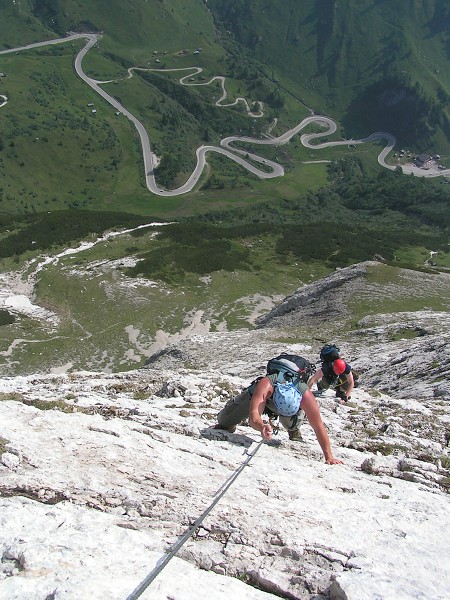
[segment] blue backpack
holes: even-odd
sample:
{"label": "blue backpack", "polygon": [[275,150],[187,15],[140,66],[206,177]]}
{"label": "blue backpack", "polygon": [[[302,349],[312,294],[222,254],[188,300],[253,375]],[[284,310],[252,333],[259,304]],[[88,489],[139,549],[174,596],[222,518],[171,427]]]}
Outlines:
{"label": "blue backpack", "polygon": [[306,383],[315,372],[316,369],[314,365],[304,358],[300,356],[286,353],[282,353],[282,354],[269,360],[266,369],[269,375],[277,374],[277,383],[288,383],[301,382]]}
{"label": "blue backpack", "polygon": [[298,414],[302,398],[302,394],[294,383],[275,383],[274,387],[273,400],[278,415],[291,417]]}
{"label": "blue backpack", "polygon": [[[284,353],[269,360],[266,367],[266,371],[272,382],[274,389],[274,403],[277,407],[278,412],[284,416],[292,416],[297,414],[299,408],[302,395],[298,388],[300,382],[306,384],[309,379],[316,371],[316,367],[303,357],[286,353]],[[260,376],[251,382],[250,386],[246,390],[250,398],[253,394],[256,385],[265,376]],[[276,415],[266,406],[264,413],[272,417]]]}

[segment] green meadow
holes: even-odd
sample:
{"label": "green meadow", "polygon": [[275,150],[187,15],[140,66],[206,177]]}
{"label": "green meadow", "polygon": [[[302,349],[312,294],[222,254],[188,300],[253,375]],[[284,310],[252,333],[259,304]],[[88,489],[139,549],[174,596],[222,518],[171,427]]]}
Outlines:
{"label": "green meadow", "polygon": [[[8,98],[0,110],[0,270],[27,279],[44,257],[55,256],[88,240],[93,247],[59,258],[38,272],[33,301],[50,311],[58,323],[1,311],[0,342],[5,371],[9,374],[60,367],[123,370],[139,366],[154,349],[175,340],[195,322],[214,331],[253,326],[254,317],[301,286],[355,262],[378,258],[385,263],[369,272],[375,284],[398,290],[398,296],[352,298],[353,327],[361,316],[377,311],[448,310],[448,299],[441,288],[420,291],[410,280],[405,287],[398,271],[400,267],[441,277],[450,267],[448,228],[450,224],[450,187],[442,176],[430,181],[385,170],[376,162],[384,142],[355,145],[350,142],[382,130],[397,136],[396,152],[439,154],[442,165],[450,167],[450,85],[448,77],[447,27],[450,7],[438,0],[414,4],[414,10],[396,10],[396,3],[338,2],[287,0],[279,3],[262,0],[177,0],[120,2],[116,0],[56,0],[12,3],[0,7],[0,50],[67,36],[68,32],[96,33],[99,39],[83,60],[83,70],[144,124],[158,162],[154,173],[159,186],[170,191],[184,184],[196,164],[196,149],[203,145],[218,146],[224,137],[237,136],[267,140],[278,137],[312,114],[327,115],[337,123],[337,132],[316,142],[349,140],[350,144],[328,148],[304,148],[300,136],[324,130],[312,123],[284,145],[263,145],[245,141],[233,141],[233,147],[283,166],[283,177],[262,180],[222,154],[210,151],[200,181],[191,192],[169,198],[153,194],[146,188],[140,139],[133,124],[77,76],[73,62],[85,43],[84,39],[0,55],[0,93]],[[153,221],[173,223],[149,229],[135,229]],[[226,98],[216,105],[224,92],[217,76],[225,77]],[[387,161],[394,166],[403,160],[392,154]],[[135,230],[98,241],[104,234]],[[254,114],[247,112],[239,98],[245,98]]]}

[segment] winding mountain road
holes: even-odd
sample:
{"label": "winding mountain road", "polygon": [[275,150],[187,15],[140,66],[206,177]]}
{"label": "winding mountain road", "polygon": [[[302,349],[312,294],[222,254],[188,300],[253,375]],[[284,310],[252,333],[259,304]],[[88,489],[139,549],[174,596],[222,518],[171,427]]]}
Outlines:
{"label": "winding mountain road", "polygon": [[[232,146],[233,142],[248,143],[254,145],[265,145],[280,146],[286,144],[307,126],[313,123],[324,128],[324,132],[303,134],[300,139],[303,146],[314,150],[335,146],[346,146],[372,142],[381,139],[386,140],[386,145],[378,156],[378,164],[390,170],[394,170],[398,167],[386,164],[386,158],[396,143],[395,136],[384,132],[376,132],[363,139],[355,140],[329,141],[312,144],[311,142],[325,136],[333,135],[337,128],[336,123],[328,117],[319,115],[306,117],[298,125],[279,136],[262,139],[240,136],[232,136],[222,139],[219,146],[211,145],[202,145],[196,151],[196,165],[191,175],[183,185],[173,190],[166,190],[159,187],[156,182],[154,172],[156,165],[149,138],[146,129],[138,119],[100,86],[113,82],[115,80],[99,81],[87,76],[82,67],[83,58],[97,42],[99,36],[91,33],[84,34],[72,34],[66,37],[29,44],[21,47],[0,51],[0,55],[19,52],[44,46],[65,43],[79,39],[86,39],[86,44],[76,56],[74,68],[78,76],[117,111],[124,115],[133,123],[140,137],[145,172],[146,186],[154,195],[170,197],[191,192],[198,182],[204,169],[208,152],[220,153],[237,163],[261,179],[273,178],[283,176],[285,172],[282,166],[275,162],[244,150]],[[208,85],[219,80],[223,95],[215,102],[216,106],[232,106],[241,102],[245,105],[247,114],[254,119],[263,116],[263,105],[260,101],[255,103],[259,108],[258,112],[253,112],[245,98],[238,98],[232,103],[224,104],[227,94],[224,76],[215,76],[207,82],[198,83],[190,81],[191,77],[202,72],[201,67],[190,67],[182,69],[148,69],[133,67],[128,70],[128,77],[132,77],[133,71],[156,71],[165,72],[190,70],[189,74],[182,77],[179,81],[181,85]],[[425,177],[450,175],[450,169],[438,171],[421,171],[418,167],[401,165],[403,172]],[[4,101],[0,106],[4,106],[8,100],[6,96],[0,96]],[[256,164],[264,165],[264,170],[257,167]]]}

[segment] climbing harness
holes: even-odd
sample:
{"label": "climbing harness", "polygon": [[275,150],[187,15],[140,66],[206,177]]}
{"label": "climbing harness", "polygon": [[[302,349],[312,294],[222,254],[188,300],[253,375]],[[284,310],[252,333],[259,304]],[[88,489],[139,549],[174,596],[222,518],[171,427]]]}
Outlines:
{"label": "climbing harness", "polygon": [[269,423],[272,429],[273,433],[274,436],[278,435],[279,431],[279,421],[277,416],[275,415],[273,416],[269,416]]}
{"label": "climbing harness", "polygon": [[247,450],[247,458],[236,470],[218,491],[214,500],[206,510],[201,514],[190,528],[180,537],[176,543],[172,545],[167,554],[158,561],[157,565],[125,600],[136,600],[143,593],[156,577],[165,567],[187,541],[191,537],[195,534],[200,525],[231,486],[246,466],[247,466],[261,446],[264,440],[260,440],[257,445],[254,451],[249,454]]}

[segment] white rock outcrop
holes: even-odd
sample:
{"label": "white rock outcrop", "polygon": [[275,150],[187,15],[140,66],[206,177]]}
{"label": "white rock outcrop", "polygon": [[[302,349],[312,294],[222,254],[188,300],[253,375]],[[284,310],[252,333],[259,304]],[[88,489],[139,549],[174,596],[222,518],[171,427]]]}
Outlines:
{"label": "white rock outcrop", "polygon": [[301,426],[305,443],[290,442],[282,430],[272,443],[259,444],[259,434],[242,424],[234,435],[212,429],[217,414],[227,397],[249,381],[228,373],[216,362],[211,370],[162,371],[152,368],[114,375],[90,373],[0,379],[0,557],[0,599],[54,600],[115,599],[128,597],[217,499],[222,489],[247,460],[248,464],[143,593],[141,598],[190,600],[195,598],[260,600],[264,598],[374,600],[419,598],[433,600],[446,598],[450,584],[449,553],[450,528],[448,440],[445,436],[449,418],[448,407],[425,405],[414,399],[397,399],[358,387],[349,405],[339,405],[330,391],[319,402],[336,454],[345,464],[326,466],[309,424]]}

